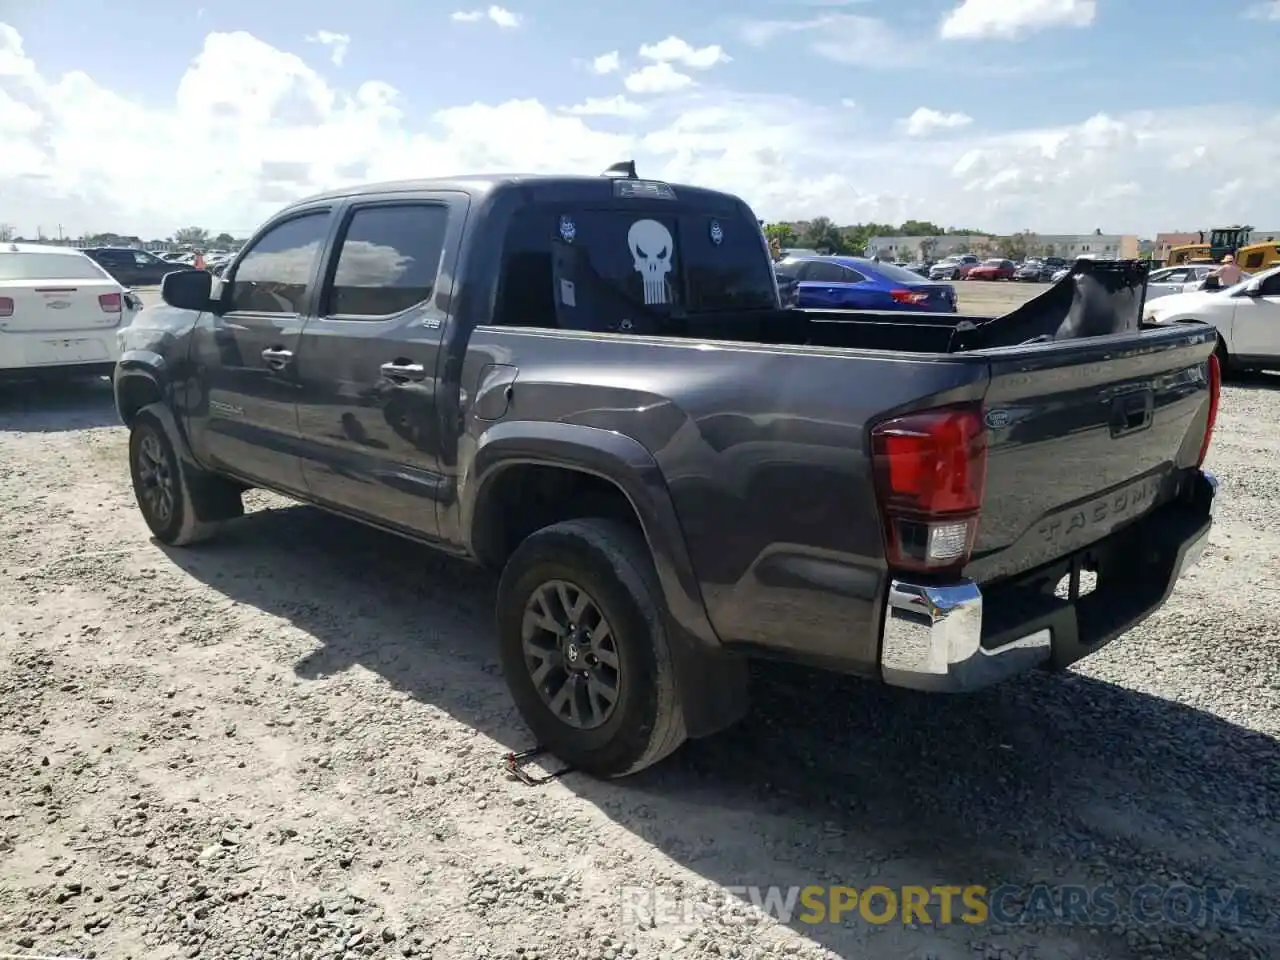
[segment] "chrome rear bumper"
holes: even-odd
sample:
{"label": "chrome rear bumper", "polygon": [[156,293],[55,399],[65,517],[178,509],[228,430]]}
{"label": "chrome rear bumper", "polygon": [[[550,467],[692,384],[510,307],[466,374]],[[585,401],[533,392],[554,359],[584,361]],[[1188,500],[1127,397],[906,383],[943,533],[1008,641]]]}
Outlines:
{"label": "chrome rear bumper", "polygon": [[[945,586],[927,586],[894,579],[890,585],[883,621],[880,666],[885,684],[933,692],[967,692],[987,687],[1006,678],[1047,664],[1052,657],[1053,631],[1039,628],[991,650],[982,646],[984,597],[978,585],[967,579]],[[1182,546],[1168,589],[1199,561],[1209,540],[1209,524],[1199,534]],[[1209,491],[1208,514],[1212,518],[1220,485],[1214,476],[1206,472],[1202,474]]]}

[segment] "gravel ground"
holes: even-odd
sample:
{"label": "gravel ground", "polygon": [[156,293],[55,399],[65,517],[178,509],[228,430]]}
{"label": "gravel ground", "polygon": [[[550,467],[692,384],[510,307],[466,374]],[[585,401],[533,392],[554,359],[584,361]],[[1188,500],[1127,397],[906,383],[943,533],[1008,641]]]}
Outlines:
{"label": "gravel ground", "polygon": [[[939,699],[776,667],[756,679],[755,710],[742,727],[686,747],[657,769],[612,785],[573,776],[528,788],[502,771],[503,753],[531,745],[500,680],[492,639],[492,580],[428,551],[271,496],[251,494],[253,511],[216,542],[182,552],[151,543],[127,485],[126,434],[115,422],[106,383],[49,391],[0,389],[0,952],[83,957],[290,960],[385,958],[628,958],[866,957],[905,958],[1223,958],[1280,956],[1280,627],[1260,600],[1280,587],[1280,383],[1261,379],[1227,388],[1210,467],[1222,477],[1224,501],[1207,555],[1157,616],[1071,673],[1023,678],[973,697]],[[903,884],[1105,884],[1126,893],[1146,884],[1245,887],[1240,922],[1207,925],[1145,924],[1122,911],[1110,924],[820,924],[766,921],[718,889],[735,885]],[[621,887],[658,884],[703,905],[696,916],[623,917]]]}

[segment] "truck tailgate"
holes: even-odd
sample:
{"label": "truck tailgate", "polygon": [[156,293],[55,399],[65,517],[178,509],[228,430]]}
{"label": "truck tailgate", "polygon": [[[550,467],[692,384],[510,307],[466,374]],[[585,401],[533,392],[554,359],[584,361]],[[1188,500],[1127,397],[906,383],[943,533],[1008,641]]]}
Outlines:
{"label": "truck tailgate", "polygon": [[1090,545],[1174,498],[1198,459],[1209,415],[1208,360],[1216,347],[1216,331],[1198,324],[1175,328],[981,351],[990,361],[990,382],[984,399],[988,450],[985,494],[972,557],[964,574],[981,584],[1022,573]]}

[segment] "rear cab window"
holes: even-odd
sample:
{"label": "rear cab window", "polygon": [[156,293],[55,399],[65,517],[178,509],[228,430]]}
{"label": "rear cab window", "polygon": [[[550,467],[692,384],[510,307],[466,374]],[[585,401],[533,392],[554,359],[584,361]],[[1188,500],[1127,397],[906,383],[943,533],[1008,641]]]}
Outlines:
{"label": "rear cab window", "polygon": [[24,252],[2,252],[0,256],[0,281],[83,280],[98,280],[109,279],[109,275],[87,257],[74,255]]}
{"label": "rear cab window", "polygon": [[721,216],[669,201],[632,202],[559,204],[538,202],[516,211],[505,236],[496,325],[544,326],[605,332],[661,333],[672,329],[669,322],[733,311],[766,311],[777,307],[774,271],[758,223],[736,214]]}

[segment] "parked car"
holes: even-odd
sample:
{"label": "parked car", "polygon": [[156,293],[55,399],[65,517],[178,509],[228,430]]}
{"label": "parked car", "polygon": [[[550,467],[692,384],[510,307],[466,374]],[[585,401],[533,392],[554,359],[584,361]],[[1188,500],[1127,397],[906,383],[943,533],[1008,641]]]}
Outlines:
{"label": "parked car", "polygon": [[[501,571],[495,598],[499,659],[514,701],[537,743],[584,773],[625,776],[740,718],[747,707],[747,658],[766,653],[917,690],[966,692],[1039,667],[1064,669],[1156,611],[1209,538],[1216,483],[1202,468],[1219,399],[1214,331],[1198,323],[1144,331],[1126,314],[1134,289],[1126,284],[1090,309],[1096,340],[1075,326],[1068,297],[960,326],[952,315],[913,314],[898,321],[848,310],[783,310],[755,214],[738,198],[718,192],[630,177],[463,177],[344,188],[292,204],[262,226],[219,284],[204,270],[169,273],[161,297],[125,330],[114,385],[138,508],[161,544],[193,545],[241,515],[247,488],[267,488]],[[1022,343],[1029,327],[1065,332],[1059,342]],[[1098,573],[1087,598],[1077,590],[1082,569]]]}
{"label": "parked car", "polygon": [[1150,274],[1146,295],[1147,302],[1175,294],[1203,289],[1206,279],[1216,266],[1212,264],[1195,264],[1168,268],[1154,271]]}
{"label": "parked car", "polygon": [[182,268],[173,263],[144,250],[129,248],[108,247],[86,248],[83,252],[101,266],[113,277],[122,284],[128,287],[158,285],[166,274]]}
{"label": "parked car", "polygon": [[929,272],[931,264],[924,261],[917,261],[906,264],[906,269],[911,272],[924,279],[928,279]]}
{"label": "parked car", "polygon": [[775,267],[779,278],[797,281],[796,305],[803,308],[819,308],[894,311],[957,312],[956,290],[952,285],[925,281],[916,274],[892,264],[854,257],[813,257],[783,260]]}
{"label": "parked car", "polygon": [[141,301],[90,258],[74,248],[40,244],[0,243],[0,378],[100,376],[112,372],[119,355],[117,329],[129,323],[142,306]]}
{"label": "parked car", "polygon": [[1011,260],[999,258],[993,258],[971,268],[967,273],[964,278],[968,280],[996,281],[1001,280],[1014,280],[1016,269],[1014,264]]}
{"label": "parked car", "polygon": [[980,260],[976,255],[966,254],[941,260],[930,268],[928,276],[929,280],[955,280],[964,279],[968,272],[979,264]]}
{"label": "parked car", "polygon": [[1280,266],[1247,278],[1230,287],[1214,291],[1203,290],[1166,295],[1144,307],[1144,321],[1161,325],[1175,325],[1192,321],[1213,326],[1219,334],[1219,358],[1224,372],[1236,372],[1254,369],[1273,368],[1280,364]]}
{"label": "parked car", "polygon": [[1013,279],[1024,282],[1049,282],[1058,268],[1040,259],[1028,259],[1016,267]]}

